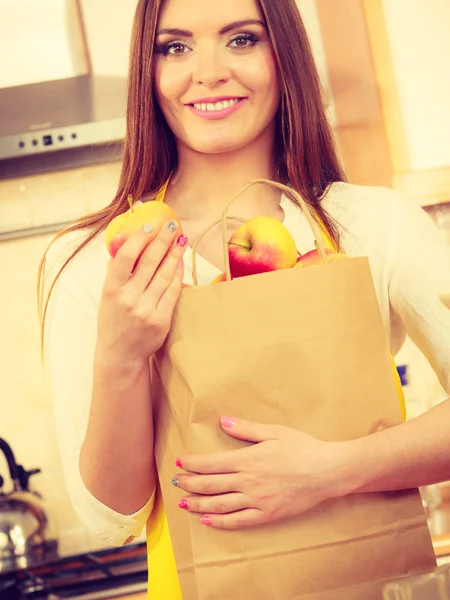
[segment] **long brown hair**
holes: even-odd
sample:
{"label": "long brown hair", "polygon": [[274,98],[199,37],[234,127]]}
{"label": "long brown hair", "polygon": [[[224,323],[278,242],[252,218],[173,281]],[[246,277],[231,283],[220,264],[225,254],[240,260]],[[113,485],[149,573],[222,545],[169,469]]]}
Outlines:
{"label": "long brown hair", "polygon": [[[337,155],[332,134],[325,115],[319,78],[306,31],[295,0],[259,0],[269,31],[280,76],[282,97],[277,116],[276,138],[274,148],[274,161],[276,176],[279,181],[290,185],[300,193],[322,221],[334,242],[339,246],[338,230],[320,202],[331,183],[345,180]],[[87,229],[88,233],[78,247],[63,264],[51,286],[44,305],[44,276],[46,251],[39,267],[38,278],[38,299],[43,343],[45,318],[51,293],[60,274],[77,253],[105,229],[111,220],[129,209],[128,195],[136,199],[156,194],[178,164],[175,139],[164,118],[155,98],[152,73],[156,31],[163,0],[139,0],[133,27],[128,88],[127,123],[120,180],[116,196],[107,207],[81,219],[57,235],[49,246],[68,232]]]}

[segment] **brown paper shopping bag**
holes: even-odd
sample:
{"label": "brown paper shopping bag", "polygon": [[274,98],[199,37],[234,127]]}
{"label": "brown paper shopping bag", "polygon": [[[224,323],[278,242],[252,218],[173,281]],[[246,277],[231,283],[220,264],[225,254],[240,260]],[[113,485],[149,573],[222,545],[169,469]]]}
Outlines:
{"label": "brown paper shopping bag", "polygon": [[228,438],[219,428],[219,417],[225,414],[270,424],[282,424],[330,441],[357,438],[400,423],[400,410],[390,354],[368,262],[365,258],[328,262],[319,228],[299,195],[289,188],[269,182],[299,202],[312,227],[324,263],[303,269],[289,269],[183,290],[167,342],[155,359],[155,451],[160,483],[174,549],[184,600],[335,600],[351,598],[379,599],[384,581],[435,568],[435,558],[418,490],[389,493],[360,494],[327,502],[304,515],[282,522],[240,531],[218,531],[201,526],[199,517],[177,509],[180,493],[171,485],[176,457],[188,453],[211,453],[239,447],[244,443]]}

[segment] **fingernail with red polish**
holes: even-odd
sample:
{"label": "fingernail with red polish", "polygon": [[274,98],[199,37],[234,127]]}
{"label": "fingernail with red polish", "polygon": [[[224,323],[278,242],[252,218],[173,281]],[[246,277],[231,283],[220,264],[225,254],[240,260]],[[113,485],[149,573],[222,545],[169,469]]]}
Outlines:
{"label": "fingernail with red polish", "polygon": [[203,516],[200,520],[200,522],[204,525],[208,526],[212,525],[212,521],[210,517],[206,516]]}
{"label": "fingernail with red polish", "polygon": [[182,463],[180,459],[177,459],[176,462],[176,466],[181,469],[183,468]]}
{"label": "fingernail with red polish", "polygon": [[223,427],[228,428],[234,428],[237,424],[236,420],[233,419],[229,417],[222,417],[220,420]]}
{"label": "fingernail with red polish", "polygon": [[188,237],[186,235],[182,234],[183,235],[180,235],[177,241],[177,245],[182,248],[185,247],[188,241]]}
{"label": "fingernail with red polish", "polygon": [[189,509],[189,505],[187,501],[185,500],[181,500],[178,505],[180,509],[187,510]]}

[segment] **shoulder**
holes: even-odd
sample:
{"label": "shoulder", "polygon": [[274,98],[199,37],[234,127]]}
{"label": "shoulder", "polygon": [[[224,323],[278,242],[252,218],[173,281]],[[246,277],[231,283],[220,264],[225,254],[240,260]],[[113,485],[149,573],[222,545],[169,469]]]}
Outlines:
{"label": "shoulder", "polygon": [[395,190],[386,187],[366,186],[337,182],[332,185],[323,200],[326,209],[337,215],[357,217],[364,219],[368,217],[374,220],[372,226],[377,223],[384,224],[388,221],[402,222],[403,218],[408,226],[419,220],[423,223],[431,221],[422,207],[414,200],[406,197]]}
{"label": "shoulder", "polygon": [[364,217],[366,215],[377,216],[377,220],[389,219],[396,211],[405,209],[409,205],[414,205],[413,200],[408,200],[392,189],[385,187],[356,185],[342,182],[336,182],[329,189],[323,200],[325,207],[331,212],[347,214]]}
{"label": "shoulder", "polygon": [[323,201],[324,207],[340,227],[344,241],[352,245],[355,241],[365,247],[375,245],[380,253],[383,246],[387,249],[391,244],[405,236],[410,238],[426,230],[430,232],[437,231],[431,219],[416,202],[403,196],[396,191],[386,187],[364,186],[338,182],[332,185]]}

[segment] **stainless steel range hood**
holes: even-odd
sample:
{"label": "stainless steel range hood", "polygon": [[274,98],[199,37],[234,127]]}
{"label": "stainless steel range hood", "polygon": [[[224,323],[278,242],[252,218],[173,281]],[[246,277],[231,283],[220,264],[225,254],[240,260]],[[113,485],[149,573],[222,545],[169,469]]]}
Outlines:
{"label": "stainless steel range hood", "polygon": [[[126,76],[103,75],[93,72],[82,14],[82,7],[77,0],[43,0],[38,9],[35,0],[23,0],[0,5],[0,55],[12,57],[11,66],[4,62],[0,67],[0,179],[32,173],[66,168],[120,158],[122,142],[125,134],[126,90]],[[16,37],[8,36],[8,27],[16,30]],[[22,72],[18,74],[13,69],[14,59]],[[28,1],[28,12],[23,10]]]}
{"label": "stainless steel range hood", "polygon": [[83,75],[72,78],[0,89],[0,159],[4,159],[48,152],[100,143],[107,143],[123,138],[125,131],[124,127],[125,101],[125,81],[120,78]]}
{"label": "stainless steel range hood", "polygon": [[[73,160],[79,165],[82,153],[66,152],[75,149],[80,150],[90,148],[85,160],[91,163],[96,155],[98,160],[104,160],[104,149],[92,147],[107,145],[109,150],[115,154],[120,152],[120,144],[110,144],[122,140],[125,134],[126,80],[122,78],[99,76],[88,74],[71,78],[0,89],[0,176],[7,175],[13,168],[14,174],[45,169],[45,165],[53,163],[55,168],[63,168]],[[10,161],[18,158],[29,159],[22,161]],[[48,156],[37,160],[38,155]]]}

